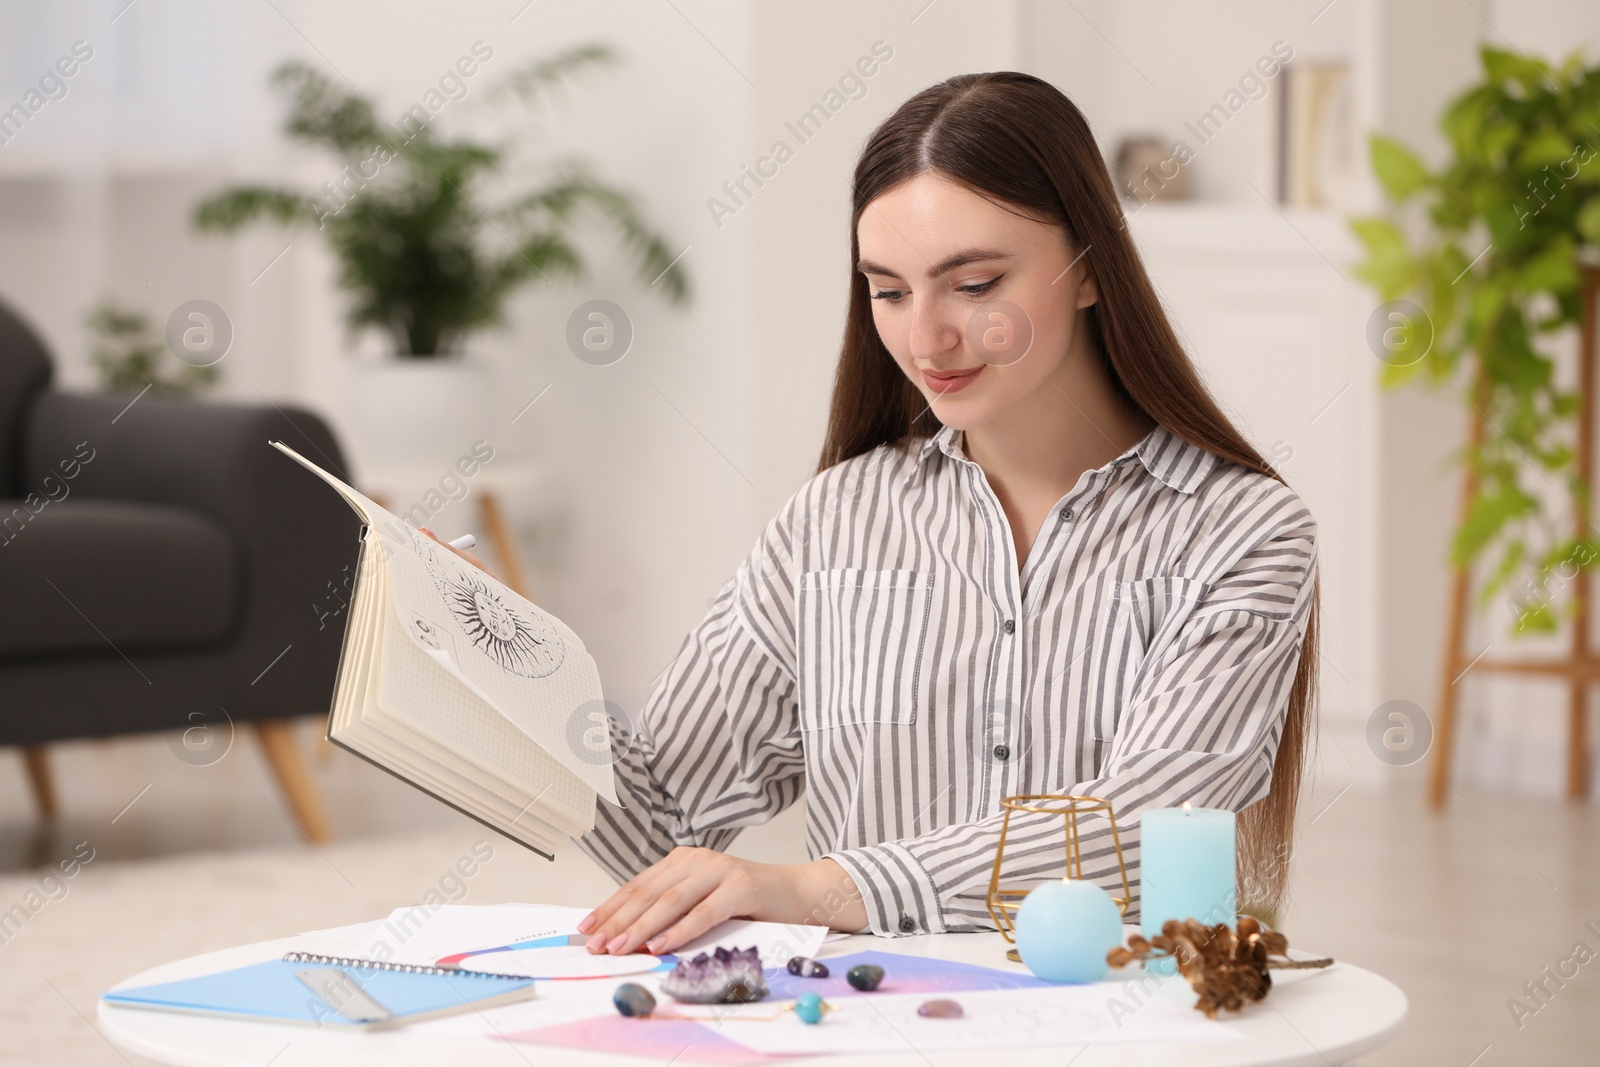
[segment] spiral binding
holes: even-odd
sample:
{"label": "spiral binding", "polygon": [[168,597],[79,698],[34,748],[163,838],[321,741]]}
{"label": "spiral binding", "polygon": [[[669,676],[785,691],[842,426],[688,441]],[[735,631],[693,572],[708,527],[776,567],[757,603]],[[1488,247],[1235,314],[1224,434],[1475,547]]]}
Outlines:
{"label": "spiral binding", "polygon": [[512,980],[526,980],[519,976],[433,965],[412,964],[325,955],[299,951],[291,951],[282,956],[283,962],[306,963],[362,970],[379,970],[445,976],[457,976],[461,975]]}

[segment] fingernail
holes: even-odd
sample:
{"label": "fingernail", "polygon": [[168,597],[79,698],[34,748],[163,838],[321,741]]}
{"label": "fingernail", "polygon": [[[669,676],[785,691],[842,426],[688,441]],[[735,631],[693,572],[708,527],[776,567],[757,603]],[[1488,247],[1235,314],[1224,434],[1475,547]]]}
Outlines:
{"label": "fingernail", "polygon": [[601,933],[596,933],[586,942],[586,949],[591,953],[596,953],[600,951],[604,943],[604,935]]}
{"label": "fingernail", "polygon": [[616,953],[626,941],[627,937],[625,933],[618,935],[606,944],[605,949],[608,953]]}
{"label": "fingernail", "polygon": [[659,954],[666,942],[665,936],[661,935],[648,942],[646,947],[651,954]]}
{"label": "fingernail", "polygon": [[577,929],[579,933],[589,933],[594,924],[593,916],[590,915],[583,918],[577,925]]}

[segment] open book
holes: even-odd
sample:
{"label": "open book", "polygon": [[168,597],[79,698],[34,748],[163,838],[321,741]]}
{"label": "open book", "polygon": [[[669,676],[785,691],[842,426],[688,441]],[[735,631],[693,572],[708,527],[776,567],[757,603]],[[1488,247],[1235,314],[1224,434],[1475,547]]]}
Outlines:
{"label": "open book", "polygon": [[337,490],[365,522],[327,733],[328,739],[548,858],[560,841],[593,828],[597,795],[617,804],[606,715],[597,667],[575,632],[496,579],[469,564],[279,441],[271,443]]}

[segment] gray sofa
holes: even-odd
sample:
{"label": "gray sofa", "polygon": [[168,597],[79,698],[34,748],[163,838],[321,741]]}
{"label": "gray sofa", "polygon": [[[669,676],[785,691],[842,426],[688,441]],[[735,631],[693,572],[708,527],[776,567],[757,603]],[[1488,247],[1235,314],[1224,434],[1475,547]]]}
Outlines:
{"label": "gray sofa", "polygon": [[214,745],[247,728],[258,734],[302,832],[314,840],[328,836],[326,819],[288,728],[288,718],[327,712],[347,612],[340,610],[357,552],[358,521],[333,492],[267,444],[277,438],[339,473],[344,461],[325,423],[301,409],[226,404],[73,394],[53,389],[51,359],[40,339],[15,313],[0,304],[0,746],[22,747],[39,804],[50,817],[57,806],[43,745],[62,740],[174,730],[174,768],[224,757]]}

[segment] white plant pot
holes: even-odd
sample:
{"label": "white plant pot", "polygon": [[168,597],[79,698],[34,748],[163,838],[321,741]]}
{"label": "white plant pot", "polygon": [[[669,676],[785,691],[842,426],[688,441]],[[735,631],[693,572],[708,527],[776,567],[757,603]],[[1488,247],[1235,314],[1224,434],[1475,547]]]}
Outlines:
{"label": "white plant pot", "polygon": [[493,384],[488,370],[468,358],[392,358],[358,365],[351,376],[349,404],[356,439],[353,445],[361,471],[423,476],[446,469],[476,441],[489,438],[493,406]]}

